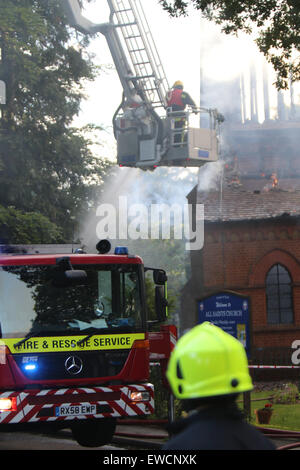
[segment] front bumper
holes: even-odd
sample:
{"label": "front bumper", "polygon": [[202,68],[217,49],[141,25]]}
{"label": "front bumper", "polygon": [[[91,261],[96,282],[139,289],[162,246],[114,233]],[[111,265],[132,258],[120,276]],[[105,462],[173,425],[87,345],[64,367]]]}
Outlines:
{"label": "front bumper", "polygon": [[[31,423],[54,422],[80,419],[109,418],[116,418],[148,415],[154,413],[154,393],[152,384],[141,384],[137,385],[115,386],[101,387],[52,389],[44,390],[29,390],[0,392],[0,404],[2,398],[14,398],[14,410],[0,411],[0,424],[14,424]],[[141,392],[140,394],[132,396],[133,392]]]}

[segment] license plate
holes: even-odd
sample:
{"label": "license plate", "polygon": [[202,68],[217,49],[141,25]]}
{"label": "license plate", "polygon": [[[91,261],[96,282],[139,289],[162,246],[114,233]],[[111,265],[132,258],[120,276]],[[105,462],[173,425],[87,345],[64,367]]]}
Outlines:
{"label": "license plate", "polygon": [[64,405],[57,407],[56,408],[56,416],[74,416],[85,415],[96,414],[97,412],[97,408],[96,404],[86,404],[84,405]]}

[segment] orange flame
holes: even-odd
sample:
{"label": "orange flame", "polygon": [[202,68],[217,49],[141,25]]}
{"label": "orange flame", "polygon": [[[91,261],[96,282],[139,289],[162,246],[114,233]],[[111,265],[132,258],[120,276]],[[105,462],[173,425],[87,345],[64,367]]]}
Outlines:
{"label": "orange flame", "polygon": [[272,182],[272,186],[273,188],[278,186],[278,179],[276,173],[273,173],[271,176]]}

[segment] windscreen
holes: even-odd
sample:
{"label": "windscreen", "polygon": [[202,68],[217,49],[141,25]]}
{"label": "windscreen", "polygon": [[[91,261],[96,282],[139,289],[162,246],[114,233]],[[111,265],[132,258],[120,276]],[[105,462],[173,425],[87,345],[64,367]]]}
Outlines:
{"label": "windscreen", "polygon": [[86,271],[87,276],[86,280],[82,285],[58,286],[53,281],[56,275],[56,266],[7,266],[0,268],[0,321],[2,338],[19,337],[34,333],[42,335],[51,334],[68,334],[102,330],[106,332],[123,331],[139,331],[142,326],[142,306],[138,265],[76,265],[72,268]]}

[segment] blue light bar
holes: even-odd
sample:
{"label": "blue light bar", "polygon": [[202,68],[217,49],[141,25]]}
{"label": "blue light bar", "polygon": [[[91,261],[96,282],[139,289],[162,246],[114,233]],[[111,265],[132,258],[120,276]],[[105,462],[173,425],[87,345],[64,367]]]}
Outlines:
{"label": "blue light bar", "polygon": [[128,248],[123,246],[120,246],[115,248],[115,252],[113,252],[117,255],[128,255]]}

